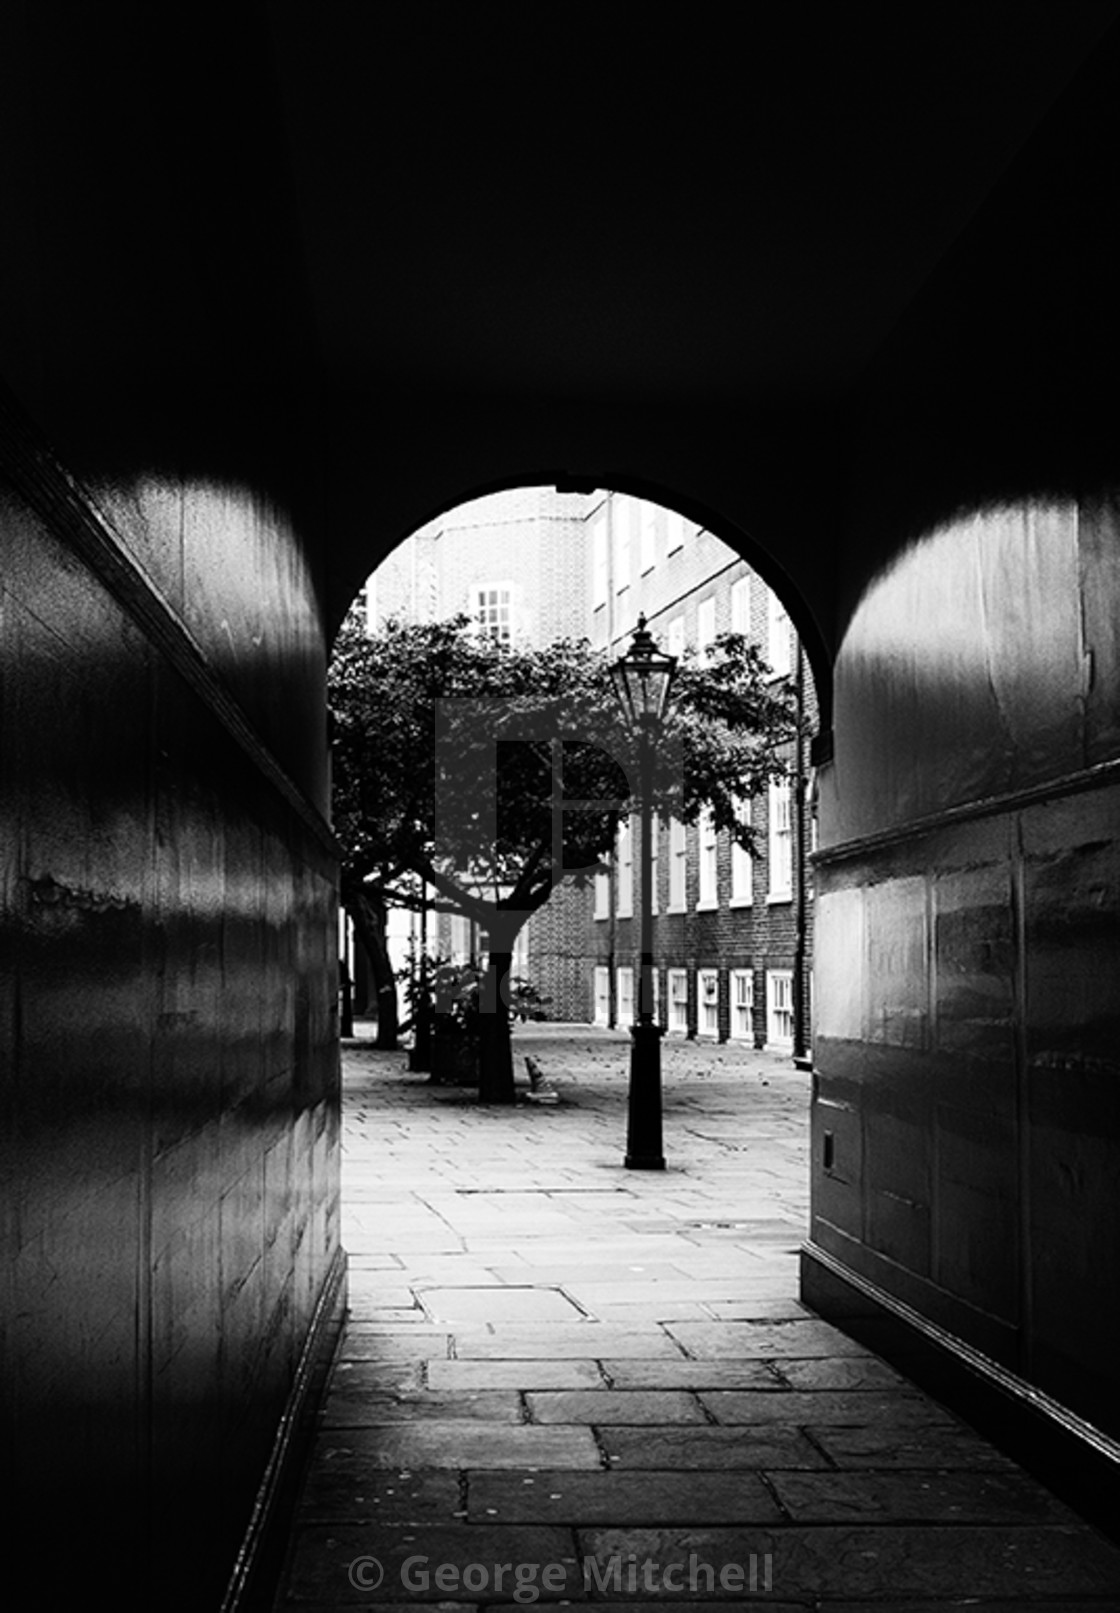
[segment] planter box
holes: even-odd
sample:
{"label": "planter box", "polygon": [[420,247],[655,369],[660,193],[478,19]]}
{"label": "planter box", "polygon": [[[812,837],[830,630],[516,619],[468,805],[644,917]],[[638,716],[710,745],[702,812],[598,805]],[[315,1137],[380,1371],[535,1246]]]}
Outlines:
{"label": "planter box", "polygon": [[431,1079],[435,1083],[477,1087],[479,1080],[479,1055],[477,1046],[472,1038],[464,1036],[460,1030],[449,1031],[440,1027],[438,1021],[433,1030],[431,1042]]}

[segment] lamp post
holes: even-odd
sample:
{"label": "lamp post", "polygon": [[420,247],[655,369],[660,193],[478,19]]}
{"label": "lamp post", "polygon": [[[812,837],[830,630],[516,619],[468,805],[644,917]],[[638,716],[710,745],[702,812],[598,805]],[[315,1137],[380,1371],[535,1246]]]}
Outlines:
{"label": "lamp post", "polygon": [[662,1147],[660,1028],[653,1018],[652,894],[652,785],[653,759],[677,659],[661,652],[646,627],[645,615],[641,615],[629,649],[611,668],[613,686],[638,740],[641,845],[640,930],[640,969],[637,1019],[631,1027],[632,1036],[628,1104],[626,1167],[633,1169],[665,1169]]}

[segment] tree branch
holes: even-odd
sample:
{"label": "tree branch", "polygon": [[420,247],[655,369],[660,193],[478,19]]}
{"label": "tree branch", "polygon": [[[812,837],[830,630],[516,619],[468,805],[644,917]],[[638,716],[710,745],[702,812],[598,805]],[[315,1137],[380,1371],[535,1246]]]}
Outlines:
{"label": "tree branch", "polygon": [[418,859],[412,869],[455,905],[450,910],[465,916],[473,917],[485,923],[497,906],[465,891],[452,880],[438,871],[425,859]]}
{"label": "tree branch", "polygon": [[[532,881],[541,860],[545,853],[548,843],[542,839],[528,857],[508,899],[503,899],[507,906],[516,908],[524,905],[532,886]],[[550,865],[549,887],[551,890],[551,867]]]}

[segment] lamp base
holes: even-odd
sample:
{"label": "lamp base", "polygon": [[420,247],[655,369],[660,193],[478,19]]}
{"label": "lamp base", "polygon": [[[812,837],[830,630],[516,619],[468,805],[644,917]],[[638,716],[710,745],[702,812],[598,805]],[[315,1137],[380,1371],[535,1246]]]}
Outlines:
{"label": "lamp base", "polygon": [[662,1140],[662,1115],[660,1049],[662,1028],[647,1018],[631,1025],[631,1045],[627,1145],[624,1163],[627,1169],[665,1170]]}

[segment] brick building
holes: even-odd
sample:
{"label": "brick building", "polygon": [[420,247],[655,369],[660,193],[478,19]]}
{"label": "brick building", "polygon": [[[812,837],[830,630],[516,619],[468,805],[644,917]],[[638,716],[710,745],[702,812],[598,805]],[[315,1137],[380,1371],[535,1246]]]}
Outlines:
{"label": "brick building", "polygon": [[[460,506],[413,533],[371,576],[365,592],[370,627],[391,616],[426,621],[465,612],[498,638],[542,643],[570,634],[621,655],[642,612],[661,647],[678,656],[688,646],[701,649],[722,631],[740,631],[757,641],[777,677],[790,679],[804,712],[806,736],[814,729],[816,710],[812,680],[788,616],[774,592],[723,542],[673,511],[618,493],[571,494],[537,486],[491,495]],[[813,906],[806,861],[813,837],[807,736],[797,755],[791,746],[791,779],[749,804],[759,848],[752,858],[704,821],[692,827],[673,822],[657,825],[654,943],[658,1016],[668,1032],[804,1051],[809,1044]],[[562,887],[521,932],[513,966],[547,998],[550,1018],[626,1026],[633,1017],[637,974],[639,847],[636,821],[622,833],[610,870],[596,878],[593,888]],[[483,955],[487,938],[464,919],[442,917],[428,926],[429,947],[462,961]],[[393,951],[402,961],[417,921],[398,913],[393,924]]]}
{"label": "brick building", "polygon": [[588,632],[584,575],[586,568],[587,510],[594,497],[558,493],[553,487],[516,488],[469,501],[433,519],[402,542],[371,576],[366,585],[366,616],[371,626],[393,615],[410,620],[437,620],[462,613],[481,620],[495,636],[544,643],[563,636],[583,636]]}
{"label": "brick building", "polygon": [[[588,510],[591,642],[617,655],[624,653],[640,613],[660,646],[677,656],[687,647],[701,650],[722,632],[742,632],[758,644],[776,676],[791,680],[805,719],[800,751],[790,746],[791,777],[745,807],[758,836],[758,852],[752,857],[709,824],[656,823],[654,956],[657,1016],[668,1032],[805,1052],[809,1044],[811,1019],[812,899],[807,860],[813,835],[807,743],[816,721],[815,690],[796,635],[777,595],[725,543],[674,513],[622,495],[605,494]],[[637,820],[623,832],[610,872],[597,878],[591,917],[592,1018],[599,1023],[625,1025],[633,1018],[637,977],[640,848]]]}
{"label": "brick building", "polygon": [[[479,621],[495,638],[544,644],[561,637],[587,637],[587,513],[596,498],[539,486],[506,491],[464,503],[432,520],[401,543],[368,579],[364,592],[367,624],[372,630],[385,619],[438,620],[463,613]],[[547,999],[550,1017],[578,1021],[590,1019],[585,902],[563,889],[520,931],[514,953],[514,973],[530,980]],[[399,969],[426,927],[429,951],[459,962],[477,961],[485,954],[487,935],[465,918],[431,915],[426,922],[397,909],[389,915],[390,954]],[[352,972],[364,982],[360,959]]]}

